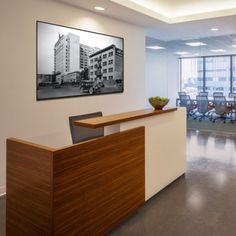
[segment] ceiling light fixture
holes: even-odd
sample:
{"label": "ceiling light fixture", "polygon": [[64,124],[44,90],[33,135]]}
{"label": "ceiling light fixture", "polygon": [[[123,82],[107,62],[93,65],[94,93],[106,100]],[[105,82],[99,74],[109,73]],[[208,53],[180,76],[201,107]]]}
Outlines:
{"label": "ceiling light fixture", "polygon": [[188,52],[183,52],[185,51],[181,52],[182,51],[178,52],[175,52],[175,54],[180,55],[186,55],[190,53]]}
{"label": "ceiling light fixture", "polygon": [[219,31],[219,29],[217,28],[211,28],[211,31]]}
{"label": "ceiling light fixture", "polygon": [[104,11],[106,9],[104,7],[96,6],[95,5],[94,9],[100,11]]}
{"label": "ceiling light fixture", "polygon": [[226,50],[222,49],[213,49],[209,51],[213,52],[226,52]]}
{"label": "ceiling light fixture", "polygon": [[186,45],[194,47],[204,46],[208,44],[198,41],[195,42],[184,43],[186,44]]}
{"label": "ceiling light fixture", "polygon": [[148,46],[145,48],[150,49],[156,50],[165,49],[164,47],[159,46],[155,45],[157,46]]}

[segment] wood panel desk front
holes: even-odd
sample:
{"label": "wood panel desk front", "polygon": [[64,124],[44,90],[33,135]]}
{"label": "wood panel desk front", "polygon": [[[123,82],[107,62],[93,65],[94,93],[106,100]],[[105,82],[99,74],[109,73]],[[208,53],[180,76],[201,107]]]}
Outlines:
{"label": "wood panel desk front", "polygon": [[123,131],[141,126],[145,126],[145,199],[147,200],[153,196],[180,176],[184,174],[186,170],[186,114],[184,108],[167,108],[163,110],[146,109],[99,117],[75,121],[75,125],[78,125],[91,128],[96,128],[104,126],[116,126],[115,132]]}
{"label": "wood panel desk front", "polygon": [[7,207],[6,228],[8,236],[19,236],[32,235],[36,236],[47,235],[103,235],[124,219],[147,200],[185,172],[186,165],[185,154],[186,117],[184,109],[171,108],[163,111],[143,110],[102,117],[94,119],[82,120],[75,123],[89,127],[97,127],[109,125],[119,125],[119,132],[78,144],[56,149],[12,138],[7,140]]}
{"label": "wood panel desk front", "polygon": [[93,235],[103,235],[124,219],[136,209],[145,202],[144,161],[144,126],[131,130],[117,133],[81,143],[57,149],[28,142],[17,139],[11,138],[7,140],[7,185],[6,230],[7,236],[35,236],[78,235],[82,236]]}

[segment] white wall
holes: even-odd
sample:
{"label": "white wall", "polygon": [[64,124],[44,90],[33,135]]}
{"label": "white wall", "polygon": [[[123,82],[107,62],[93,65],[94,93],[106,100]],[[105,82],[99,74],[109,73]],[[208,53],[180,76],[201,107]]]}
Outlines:
{"label": "white wall", "polygon": [[176,99],[179,88],[179,68],[178,57],[168,53],[160,53],[160,51],[156,51],[146,50],[146,62],[145,60],[146,67],[146,79],[145,83],[146,89],[146,102],[149,97],[154,96],[161,96],[170,98],[169,106],[175,106]]}
{"label": "white wall", "polygon": [[[1,58],[0,64],[1,71],[0,104],[1,114],[0,121],[0,194],[4,192],[6,168],[5,142],[7,137],[16,137],[48,144],[54,146],[58,146],[71,143],[68,122],[68,116],[73,115],[92,112],[101,110],[105,114],[116,113],[143,108],[145,104],[145,93],[144,89],[145,85],[145,39],[144,30],[136,26],[124,23],[89,12],[51,1],[43,0],[0,0],[0,27],[1,31],[0,44]],[[62,99],[36,102],[36,20],[44,21],[87,30],[124,37],[124,77],[125,81],[124,88],[124,93],[116,94]]]}

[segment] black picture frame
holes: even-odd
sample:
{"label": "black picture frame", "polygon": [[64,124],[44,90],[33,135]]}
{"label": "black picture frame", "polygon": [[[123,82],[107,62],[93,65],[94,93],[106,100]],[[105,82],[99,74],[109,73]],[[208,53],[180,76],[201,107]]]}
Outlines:
{"label": "black picture frame", "polygon": [[87,96],[111,94],[124,92],[124,38],[85,30],[60,25],[41,21],[36,21],[36,101],[54,99]]}

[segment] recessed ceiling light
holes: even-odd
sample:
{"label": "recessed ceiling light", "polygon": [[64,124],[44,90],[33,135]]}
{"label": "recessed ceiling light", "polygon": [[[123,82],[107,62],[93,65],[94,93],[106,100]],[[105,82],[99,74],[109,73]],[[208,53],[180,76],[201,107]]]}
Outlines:
{"label": "recessed ceiling light", "polygon": [[194,42],[190,42],[188,43],[184,43],[189,46],[195,47],[207,45],[208,44],[198,41]]}
{"label": "recessed ceiling light", "polygon": [[209,51],[213,52],[226,52],[226,50],[222,49],[213,49]]}
{"label": "recessed ceiling light", "polygon": [[219,31],[219,29],[217,28],[211,28],[211,31]]}
{"label": "recessed ceiling light", "polygon": [[104,11],[106,9],[104,7],[96,6],[95,5],[94,9],[100,11]]}
{"label": "recessed ceiling light", "polygon": [[147,46],[146,48],[155,50],[166,49],[163,47],[159,46],[155,45],[157,46]]}
{"label": "recessed ceiling light", "polygon": [[188,52],[183,52],[185,51],[181,52],[182,51],[178,52],[175,52],[175,54],[182,55],[186,55],[190,53]]}

